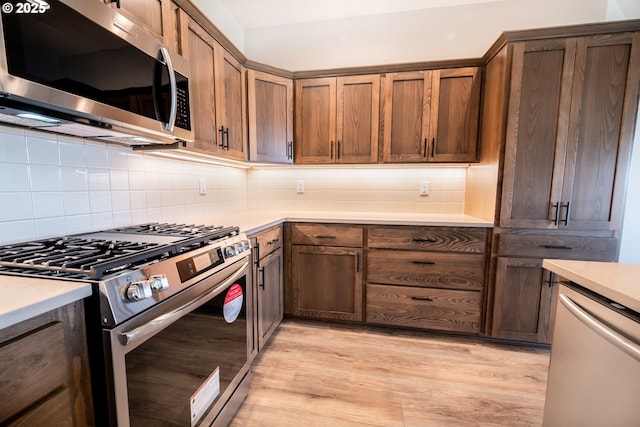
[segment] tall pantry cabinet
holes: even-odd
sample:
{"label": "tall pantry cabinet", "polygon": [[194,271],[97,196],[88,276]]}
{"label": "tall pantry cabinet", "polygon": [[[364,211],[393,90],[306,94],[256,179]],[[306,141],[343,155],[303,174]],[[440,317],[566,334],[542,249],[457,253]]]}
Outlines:
{"label": "tall pantry cabinet", "polygon": [[574,30],[565,37],[543,38],[532,32],[531,39],[506,43],[488,64],[487,70],[491,73],[493,60],[499,65],[493,72],[507,75],[507,85],[487,86],[482,120],[494,127],[482,136],[496,139],[480,143],[501,144],[500,173],[490,274],[495,280],[488,303],[487,333],[497,338],[550,343],[558,279],[541,268],[543,258],[559,258],[604,261],[616,261],[628,167],[637,112],[640,75],[640,31],[625,31],[624,27],[615,32],[605,25]]}

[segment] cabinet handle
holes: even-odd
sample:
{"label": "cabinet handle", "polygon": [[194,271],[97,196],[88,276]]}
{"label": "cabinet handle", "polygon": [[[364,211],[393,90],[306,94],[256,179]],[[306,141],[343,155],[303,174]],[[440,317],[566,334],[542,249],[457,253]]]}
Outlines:
{"label": "cabinet handle", "polygon": [[110,2],[112,3],[116,3],[116,6],[119,10],[121,7],[120,0],[112,0]]}
{"label": "cabinet handle", "polygon": [[554,225],[558,225],[559,217],[559,210],[560,212],[559,202],[557,202],[551,205],[551,209],[555,209],[554,213],[553,218]]}
{"label": "cabinet handle", "polygon": [[225,129],[226,143],[226,147],[225,147],[228,152],[230,150],[229,141],[229,128],[227,128]]}
{"label": "cabinet handle", "polygon": [[255,260],[254,262],[257,268],[261,267],[260,266],[260,247],[259,243],[256,243],[254,246],[254,252]]}
{"label": "cabinet handle", "polygon": [[431,302],[433,301],[433,299],[429,297],[424,297],[412,296],[411,299],[412,300],[424,301]]}
{"label": "cabinet handle", "polygon": [[268,245],[272,245],[278,242],[279,242],[279,238],[276,238],[272,240],[267,243]]}
{"label": "cabinet handle", "polygon": [[293,159],[293,141],[289,141],[287,144],[287,159]]}
{"label": "cabinet handle", "polygon": [[566,208],[565,215],[564,219],[561,221],[565,224],[563,225],[567,225],[568,224],[569,216],[570,202],[567,202],[566,205],[560,205],[561,208]]}
{"label": "cabinet handle", "polygon": [[423,152],[423,157],[426,158],[427,156],[427,138],[424,139]]}
{"label": "cabinet handle", "polygon": [[361,255],[359,251],[357,254],[357,259],[356,272],[360,272],[361,270]]}
{"label": "cabinet handle", "polygon": [[313,237],[320,239],[336,239],[336,236],[334,235],[316,235]]}
{"label": "cabinet handle", "polygon": [[570,247],[563,245],[542,245],[539,247],[542,247],[546,249],[550,249],[567,250],[572,250],[572,247]]}
{"label": "cabinet handle", "polygon": [[435,265],[435,262],[431,261],[412,261],[413,264],[422,265]]}
{"label": "cabinet handle", "polygon": [[435,154],[435,138],[432,139],[431,152],[431,157],[433,158]]}
{"label": "cabinet handle", "polygon": [[549,273],[548,278],[545,282],[550,288],[553,287],[553,273],[551,272],[547,272]]}
{"label": "cabinet handle", "polygon": [[220,139],[219,148],[220,146],[223,150],[225,147],[224,141],[225,131],[225,127],[223,126],[221,126],[219,130],[220,134]]}
{"label": "cabinet handle", "polygon": [[334,157],[334,141],[329,142],[331,143],[330,152],[330,158],[333,159]]}
{"label": "cabinet handle", "polygon": [[262,268],[260,268],[259,273],[260,271],[261,279],[262,279],[260,283],[259,282],[259,287],[264,290],[265,288],[265,282],[264,284],[265,278],[265,274],[264,267]]}
{"label": "cabinet handle", "polygon": [[341,157],[341,141],[338,140],[337,143],[337,159],[340,159]]}
{"label": "cabinet handle", "polygon": [[433,243],[437,242],[437,240],[432,238],[415,237],[412,239],[414,243]]}

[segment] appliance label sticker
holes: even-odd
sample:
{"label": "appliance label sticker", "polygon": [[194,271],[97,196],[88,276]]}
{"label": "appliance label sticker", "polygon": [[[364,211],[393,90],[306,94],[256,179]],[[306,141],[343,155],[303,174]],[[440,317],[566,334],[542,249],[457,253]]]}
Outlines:
{"label": "appliance label sticker", "polygon": [[213,372],[190,398],[191,420],[191,425],[192,427],[196,425],[220,393],[220,384],[219,367],[217,367]]}
{"label": "appliance label sticker", "polygon": [[236,283],[229,288],[225,297],[223,308],[223,314],[224,318],[227,323],[232,323],[236,320],[240,313],[242,308],[243,302],[243,294],[242,287]]}

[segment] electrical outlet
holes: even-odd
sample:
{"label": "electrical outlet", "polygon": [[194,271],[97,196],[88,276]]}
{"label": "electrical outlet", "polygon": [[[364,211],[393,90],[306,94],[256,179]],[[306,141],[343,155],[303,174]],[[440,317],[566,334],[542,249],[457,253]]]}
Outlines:
{"label": "electrical outlet", "polygon": [[304,193],[304,181],[302,180],[297,180],[296,183],[296,193],[300,194]]}
{"label": "electrical outlet", "polygon": [[419,183],[421,184],[420,185],[419,193],[422,197],[423,196],[429,195],[430,188],[429,187],[429,182],[427,181],[423,181]]}
{"label": "electrical outlet", "polygon": [[206,195],[207,193],[207,191],[206,178],[202,177],[200,178],[199,179],[199,194],[202,195]]}

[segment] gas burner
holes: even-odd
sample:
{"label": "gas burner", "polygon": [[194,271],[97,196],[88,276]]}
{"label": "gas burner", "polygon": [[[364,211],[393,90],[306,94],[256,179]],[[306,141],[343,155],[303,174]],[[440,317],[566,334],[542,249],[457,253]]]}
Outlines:
{"label": "gas burner", "polygon": [[221,226],[189,225],[181,224],[157,223],[149,223],[139,225],[116,228],[108,231],[114,232],[129,233],[151,234],[171,236],[201,236],[211,234],[223,229],[224,228]]}

